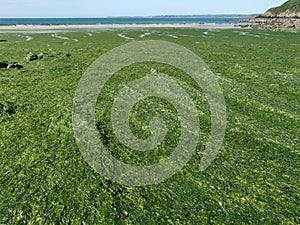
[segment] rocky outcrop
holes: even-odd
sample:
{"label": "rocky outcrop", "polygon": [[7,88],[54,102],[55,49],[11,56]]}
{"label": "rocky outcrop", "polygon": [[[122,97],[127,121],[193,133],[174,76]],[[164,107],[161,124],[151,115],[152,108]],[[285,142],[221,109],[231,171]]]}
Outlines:
{"label": "rocky outcrop", "polygon": [[249,20],[247,21],[253,23],[247,26],[251,28],[262,29],[270,29],[274,30],[293,29],[300,29],[300,0],[290,0],[281,5],[282,6],[272,8],[268,10],[263,14]]}
{"label": "rocky outcrop", "polygon": [[25,61],[29,62],[32,61],[40,59],[44,58],[43,57],[43,53],[37,54],[29,53],[29,54],[25,56]]}
{"label": "rocky outcrop", "polygon": [[3,61],[1,62],[0,63],[0,68],[7,68],[8,66],[8,62],[7,61]]}
{"label": "rocky outcrop", "polygon": [[8,69],[11,68],[15,68],[20,69],[25,67],[20,63],[18,62],[12,62],[14,63],[10,63],[7,67]]}
{"label": "rocky outcrop", "polygon": [[11,115],[15,114],[16,112],[16,107],[13,103],[9,102],[0,102],[0,115],[6,114]]}
{"label": "rocky outcrop", "polygon": [[10,69],[11,68],[15,68],[19,69],[24,68],[22,64],[18,62],[16,62],[8,63],[7,61],[3,61],[1,62],[0,63],[0,68]]}
{"label": "rocky outcrop", "polygon": [[254,23],[250,25],[250,27],[258,29],[270,29],[274,30],[293,29],[299,29],[300,27],[300,18],[266,18],[256,17],[258,18],[254,18],[250,19],[250,22]]}
{"label": "rocky outcrop", "polygon": [[[23,63],[17,62],[12,62],[4,61],[0,61],[0,68],[9,69],[15,68],[20,69],[24,68],[25,67],[21,64]],[[24,58],[24,60],[28,63],[35,60],[39,60],[43,58],[44,56],[44,54],[42,53],[36,54],[31,53],[27,54]]]}
{"label": "rocky outcrop", "polygon": [[287,11],[285,12],[276,14],[270,13],[272,12],[267,12],[261,15],[262,18],[300,18],[300,13],[298,12],[291,12]]}

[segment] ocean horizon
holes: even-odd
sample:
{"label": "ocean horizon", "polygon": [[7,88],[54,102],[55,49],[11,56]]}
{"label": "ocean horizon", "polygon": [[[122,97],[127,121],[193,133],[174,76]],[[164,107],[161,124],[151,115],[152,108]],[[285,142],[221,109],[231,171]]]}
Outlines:
{"label": "ocean horizon", "polygon": [[140,17],[116,17],[94,18],[0,18],[0,26],[28,26],[32,25],[36,26],[67,25],[104,25],[121,24],[119,25],[128,24],[186,24],[238,24],[240,20],[247,18],[253,17],[253,15],[195,15],[181,16],[171,15],[169,16],[162,16]]}

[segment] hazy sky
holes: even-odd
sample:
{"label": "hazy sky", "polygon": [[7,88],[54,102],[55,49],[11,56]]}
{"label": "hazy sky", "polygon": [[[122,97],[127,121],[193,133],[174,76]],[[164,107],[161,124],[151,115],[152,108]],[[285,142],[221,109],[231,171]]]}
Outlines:
{"label": "hazy sky", "polygon": [[286,1],[284,0],[111,0],[107,1],[101,0],[0,0],[0,18],[3,17],[95,17],[118,16],[138,16],[161,15],[174,15],[209,14],[244,14],[261,13],[271,7],[280,5]]}

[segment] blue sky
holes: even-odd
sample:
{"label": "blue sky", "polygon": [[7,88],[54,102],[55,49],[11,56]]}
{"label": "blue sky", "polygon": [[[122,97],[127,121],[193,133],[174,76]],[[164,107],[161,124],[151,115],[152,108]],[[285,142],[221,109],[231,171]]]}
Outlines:
{"label": "blue sky", "polygon": [[284,0],[143,0],[111,0],[107,1],[101,0],[1,0],[0,13],[0,18],[7,17],[95,17],[118,16],[139,16],[162,15],[171,15],[218,14],[243,14],[262,13],[267,9],[274,6],[280,5],[286,1]]}

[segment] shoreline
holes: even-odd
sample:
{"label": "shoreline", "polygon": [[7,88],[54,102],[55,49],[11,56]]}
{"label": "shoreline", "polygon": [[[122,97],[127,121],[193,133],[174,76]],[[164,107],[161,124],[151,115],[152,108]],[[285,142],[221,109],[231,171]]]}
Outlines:
{"label": "shoreline", "polygon": [[300,18],[291,18],[285,17],[287,18],[279,17],[257,17],[249,20],[251,22],[256,23],[252,26],[253,28],[264,29],[278,30],[289,29],[299,29],[300,27]]}
{"label": "shoreline", "polygon": [[210,29],[208,28],[224,29],[237,28],[238,24],[199,24],[198,23],[184,24],[179,23],[177,24],[110,24],[76,25],[16,25],[0,26],[0,31],[15,31],[13,30],[20,31],[41,30],[64,29],[100,29],[123,28],[197,28]]}

